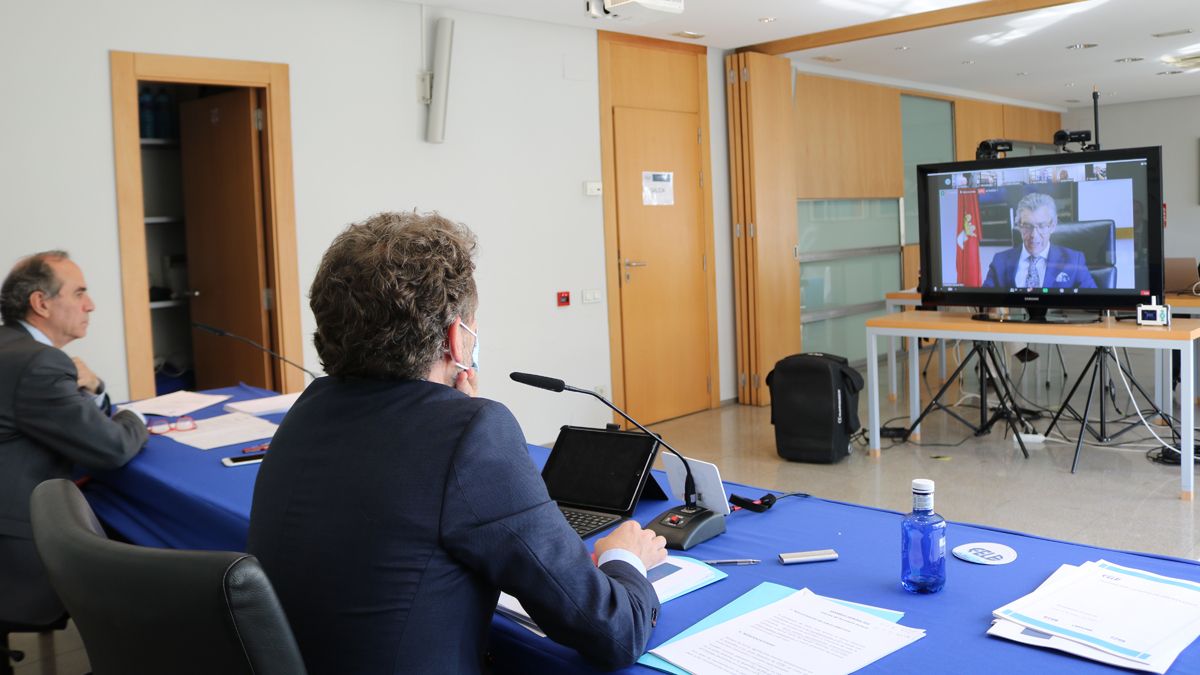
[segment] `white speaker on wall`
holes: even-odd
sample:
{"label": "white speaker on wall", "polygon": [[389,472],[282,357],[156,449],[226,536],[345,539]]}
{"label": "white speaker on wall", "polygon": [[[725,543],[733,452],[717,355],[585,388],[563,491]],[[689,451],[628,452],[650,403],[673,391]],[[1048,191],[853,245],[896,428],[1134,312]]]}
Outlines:
{"label": "white speaker on wall", "polygon": [[426,130],[426,141],[432,143],[440,143],[444,142],[448,91],[450,71],[454,21],[447,18],[441,18],[436,21],[434,44],[434,54],[432,74],[432,83]]}

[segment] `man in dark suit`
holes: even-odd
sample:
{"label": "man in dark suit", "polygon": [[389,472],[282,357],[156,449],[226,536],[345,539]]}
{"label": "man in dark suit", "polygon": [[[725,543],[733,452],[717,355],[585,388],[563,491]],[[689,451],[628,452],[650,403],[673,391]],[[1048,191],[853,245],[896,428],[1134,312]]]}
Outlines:
{"label": "man in dark suit", "polygon": [[35,625],[51,622],[65,612],[46,577],[32,539],[29,510],[29,498],[34,487],[46,479],[69,477],[75,464],[94,469],[121,467],[139,451],[148,436],[144,421],[134,412],[119,412],[110,418],[111,407],[102,382],[79,358],[71,359],[60,348],[86,335],[90,313],[94,310],[81,270],[62,250],[31,255],[18,262],[0,287],[0,425],[0,621]]}
{"label": "man in dark suit", "polygon": [[260,559],[282,603],[310,673],[475,673],[490,669],[485,647],[499,591],[513,594],[547,635],[607,669],[631,665],[644,651],[660,606],[645,571],[665,558],[665,540],[629,521],[596,542],[592,555],[552,501],[530,459],[520,425],[502,404],[475,396],[478,340],[473,255],[476,241],[470,231],[435,214],[381,214],[346,229],[324,255],[309,295],[317,326],[314,341],[328,376],[311,383],[278,428],[255,485],[248,548]]}
{"label": "man in dark suit", "polygon": [[995,254],[982,286],[1002,288],[1096,288],[1095,282],[1087,267],[1085,256],[1079,251],[1051,244],[1051,237],[1057,225],[1057,210],[1053,197],[1040,193],[1029,193],[1022,198],[1016,209],[1017,226],[1022,238],[1022,244]]}

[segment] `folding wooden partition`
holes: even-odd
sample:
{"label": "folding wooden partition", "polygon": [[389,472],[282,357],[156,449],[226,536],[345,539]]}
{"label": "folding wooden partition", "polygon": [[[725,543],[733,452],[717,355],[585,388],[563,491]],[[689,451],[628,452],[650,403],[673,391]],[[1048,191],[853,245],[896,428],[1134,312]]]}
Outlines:
{"label": "folding wooden partition", "polygon": [[738,401],[743,404],[767,405],[771,401],[765,378],[779,359],[801,351],[800,290],[797,242],[795,123],[792,66],[788,59],[750,52],[726,56],[727,100],[734,262],[738,384]]}

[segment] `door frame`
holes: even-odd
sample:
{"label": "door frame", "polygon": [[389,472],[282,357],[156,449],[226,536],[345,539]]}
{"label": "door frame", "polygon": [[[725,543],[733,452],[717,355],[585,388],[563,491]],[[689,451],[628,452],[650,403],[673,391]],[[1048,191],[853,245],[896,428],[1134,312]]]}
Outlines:
{"label": "door frame", "polygon": [[[110,53],[116,195],[127,368],[130,398],[137,399],[154,396],[153,346],[145,230],[138,101],[138,87],[143,82],[234,86],[260,89],[264,120],[262,168],[265,235],[272,244],[267,251],[267,281],[274,294],[270,324],[275,340],[274,349],[291,361],[304,362],[300,317],[290,117],[289,67],[285,64],[114,51]],[[280,368],[277,384],[285,394],[304,389],[304,375],[293,368]]]}
{"label": "door frame", "polygon": [[[611,375],[612,381],[612,399],[618,407],[626,408],[623,336],[623,316],[621,303],[620,264],[616,200],[615,150],[613,77],[611,69],[611,44],[616,43],[630,44],[645,48],[696,54],[696,73],[698,88],[698,114],[701,131],[701,149],[700,166],[705,178],[701,193],[701,213],[706,261],[705,286],[708,326],[708,375],[710,379],[709,408],[720,406],[720,387],[715,272],[715,248],[713,228],[712,179],[707,78],[707,51],[706,47],[605,31],[597,31],[598,46],[601,160],[603,191],[603,212]],[[613,420],[623,426],[627,426],[624,419],[614,413]]]}

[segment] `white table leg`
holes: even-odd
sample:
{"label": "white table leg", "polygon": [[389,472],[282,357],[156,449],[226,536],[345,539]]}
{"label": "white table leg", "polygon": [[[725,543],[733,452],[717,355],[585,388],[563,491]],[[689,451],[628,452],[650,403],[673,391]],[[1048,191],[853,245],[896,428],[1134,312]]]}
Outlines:
{"label": "white table leg", "polygon": [[[909,364],[909,389],[908,393],[910,414],[910,424],[916,421],[920,414],[921,409],[920,382],[920,370],[919,361],[920,357],[918,337],[909,337],[908,342]],[[920,440],[920,428],[916,427],[910,437],[916,440]]]}
{"label": "white table leg", "polygon": [[877,335],[869,327],[866,332],[867,346],[868,423],[869,437],[869,455],[877,458],[880,454],[880,428]]}
{"label": "white table leg", "polygon": [[1155,399],[1154,404],[1165,412],[1169,412],[1162,408],[1164,388],[1163,367],[1164,354],[1169,358],[1170,350],[1161,350],[1155,349],[1154,354]]}
{"label": "white table leg", "polygon": [[896,353],[898,346],[896,337],[888,337],[888,343],[887,364],[889,375],[889,400],[896,400],[897,396],[897,372]]}
{"label": "white table leg", "polygon": [[1195,398],[1193,370],[1195,364],[1193,344],[1189,343],[1180,349],[1181,359],[1180,370],[1183,375],[1181,379],[1181,434],[1181,499],[1188,501],[1193,500],[1194,460],[1194,420]]}
{"label": "white table leg", "polygon": [[938,339],[937,341],[939,354],[939,381],[943,384],[946,380],[947,375],[946,360],[946,339]]}
{"label": "white table leg", "polygon": [[1172,415],[1173,405],[1173,369],[1172,358],[1173,350],[1165,348],[1162,352],[1162,389],[1163,389],[1161,409],[1169,415]]}

